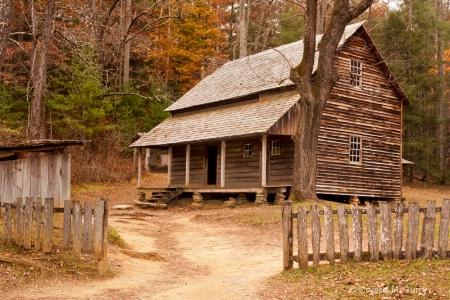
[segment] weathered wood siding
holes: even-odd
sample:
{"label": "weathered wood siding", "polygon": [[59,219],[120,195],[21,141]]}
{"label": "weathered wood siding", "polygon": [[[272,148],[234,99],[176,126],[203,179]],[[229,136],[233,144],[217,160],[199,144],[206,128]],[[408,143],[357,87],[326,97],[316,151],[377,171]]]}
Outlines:
{"label": "weathered wood siding", "polygon": [[191,144],[190,163],[190,182],[189,186],[194,187],[206,185],[206,175],[205,162],[206,164],[205,155],[205,145],[201,144]]}
{"label": "weathered wood siding", "polygon": [[[292,181],[293,165],[294,147],[294,143],[290,136],[269,136],[268,139],[268,181],[268,185],[291,185]],[[277,140],[281,141],[280,142],[280,155],[271,155],[272,142]]]}
{"label": "weathered wood siding", "polygon": [[[323,114],[319,140],[317,192],[327,194],[337,194],[397,198],[401,196],[401,145],[402,141],[401,130],[401,118],[402,104],[400,99],[391,86],[389,82],[362,36],[354,35],[345,44],[339,54],[336,63],[341,74],[341,78],[334,88]],[[349,164],[349,139],[350,135],[360,136],[362,140],[362,164]],[[353,87],[349,84],[350,60],[357,60],[362,62],[362,87]]]}
{"label": "weathered wood siding", "polygon": [[176,187],[185,187],[186,169],[186,145],[178,145],[172,147],[172,159],[171,182],[171,186]]}
{"label": "weathered wood siding", "polygon": [[46,198],[53,198],[55,207],[63,207],[63,201],[70,199],[70,154],[60,154],[58,155],[50,155],[34,156],[30,158],[6,161],[0,162],[0,201],[6,203],[15,203],[15,200],[18,196],[24,198],[29,197],[45,199]]}
{"label": "weathered wood siding", "polygon": [[[248,139],[227,141],[226,147],[225,178],[225,187],[261,187],[260,167],[261,145],[261,139],[250,138]],[[252,143],[252,156],[249,158],[244,158],[244,144]]]}

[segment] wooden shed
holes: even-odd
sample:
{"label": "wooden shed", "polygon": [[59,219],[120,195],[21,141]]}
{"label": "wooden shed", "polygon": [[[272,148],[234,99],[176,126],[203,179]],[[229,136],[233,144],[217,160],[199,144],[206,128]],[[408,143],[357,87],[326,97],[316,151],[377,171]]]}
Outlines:
{"label": "wooden shed", "polygon": [[70,146],[83,146],[83,141],[63,140],[33,140],[23,142],[5,145],[0,145],[0,203],[15,203],[16,197],[31,197],[35,199],[54,198],[54,207],[62,208],[64,200],[70,200],[70,171],[71,165],[70,156],[65,149]]}
{"label": "wooden shed", "polygon": [[[299,95],[289,77],[290,69],[300,62],[304,43],[300,41],[226,63],[212,74],[206,77],[167,109],[172,115],[129,147],[169,149],[168,190],[173,196],[181,192],[213,193],[258,193],[263,194],[287,191],[291,184],[294,147],[293,136],[297,122]],[[317,192],[321,194],[394,199],[401,198],[402,172],[402,119],[403,105],[410,104],[361,22],[348,26],[340,42],[335,63],[341,78],[334,87],[324,110],[319,139]],[[153,192],[149,188],[139,185],[139,192]]]}

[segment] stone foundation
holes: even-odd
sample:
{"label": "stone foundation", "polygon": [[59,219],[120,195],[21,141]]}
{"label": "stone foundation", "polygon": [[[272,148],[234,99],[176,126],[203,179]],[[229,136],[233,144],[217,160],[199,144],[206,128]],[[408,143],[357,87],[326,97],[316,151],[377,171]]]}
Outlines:
{"label": "stone foundation", "polygon": [[255,203],[257,205],[267,205],[267,192],[261,192],[256,194]]}
{"label": "stone foundation", "polygon": [[286,197],[284,192],[277,192],[275,197],[274,204],[279,205],[281,205],[283,201],[284,201]]}
{"label": "stone foundation", "polygon": [[204,200],[202,195],[203,194],[195,192],[197,193],[193,193],[192,199],[193,197],[193,203],[191,204],[191,208],[197,208],[195,209],[202,208],[203,208],[204,204]]}

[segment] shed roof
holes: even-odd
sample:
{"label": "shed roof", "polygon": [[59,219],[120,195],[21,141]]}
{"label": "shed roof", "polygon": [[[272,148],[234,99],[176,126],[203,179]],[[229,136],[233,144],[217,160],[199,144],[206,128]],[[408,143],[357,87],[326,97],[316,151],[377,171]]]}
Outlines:
{"label": "shed roof", "polygon": [[0,154],[11,153],[28,152],[32,152],[43,151],[66,147],[71,146],[82,146],[85,142],[78,140],[29,140],[25,141],[12,143],[0,143]]}
{"label": "shed roof", "polygon": [[251,101],[229,105],[177,115],[167,119],[152,130],[133,143],[130,147],[138,147],[165,146],[180,143],[198,142],[228,138],[248,136],[265,133],[299,100],[299,93],[295,90],[291,90],[275,94],[260,102],[256,99]]}

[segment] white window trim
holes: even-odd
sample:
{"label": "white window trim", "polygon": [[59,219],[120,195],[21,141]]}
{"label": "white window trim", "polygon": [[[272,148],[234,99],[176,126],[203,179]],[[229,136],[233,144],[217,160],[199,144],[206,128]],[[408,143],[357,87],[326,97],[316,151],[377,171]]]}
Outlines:
{"label": "white window trim", "polygon": [[[350,75],[349,82],[351,86],[356,87],[362,87],[362,80],[363,68],[363,64],[361,61],[355,60],[350,60]],[[353,79],[353,76],[355,76],[355,79]],[[354,82],[352,81],[356,81],[356,85]],[[355,63],[355,67],[354,65]]]}
{"label": "white window trim", "polygon": [[271,142],[271,156],[279,156],[281,153],[281,145],[280,140],[274,140],[272,141]]}
{"label": "white window trim", "polygon": [[[362,137],[357,135],[350,135],[349,140],[349,163],[352,164],[358,164],[358,165],[362,164],[362,154],[363,156],[362,149]],[[356,145],[359,147],[354,147],[352,146]],[[357,158],[359,160],[353,160]],[[358,140],[353,140],[356,139]]]}
{"label": "white window trim", "polygon": [[248,144],[244,144],[244,147],[243,158],[251,158],[252,156],[252,144],[250,143],[246,143]]}

